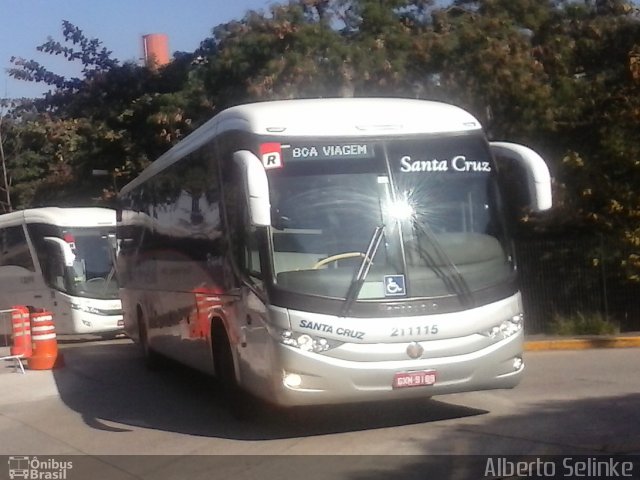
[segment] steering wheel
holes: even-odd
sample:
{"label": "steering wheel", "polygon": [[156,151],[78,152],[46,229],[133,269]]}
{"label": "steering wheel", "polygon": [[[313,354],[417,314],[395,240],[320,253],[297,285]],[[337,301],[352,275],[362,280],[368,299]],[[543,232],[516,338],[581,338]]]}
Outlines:
{"label": "steering wheel", "polygon": [[102,281],[102,282],[106,282],[106,279],[102,277],[94,277],[86,281],[86,283],[92,283]]}
{"label": "steering wheel", "polygon": [[312,269],[317,269],[329,263],[337,261],[344,259],[359,257],[364,258],[367,256],[361,252],[344,252],[346,253],[335,254],[320,260],[313,265]]}

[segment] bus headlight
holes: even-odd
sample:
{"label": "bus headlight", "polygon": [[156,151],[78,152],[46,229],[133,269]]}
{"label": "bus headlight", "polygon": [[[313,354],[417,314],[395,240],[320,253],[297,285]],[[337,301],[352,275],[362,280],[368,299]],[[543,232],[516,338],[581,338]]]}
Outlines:
{"label": "bus headlight", "polygon": [[486,331],[480,332],[483,335],[495,339],[505,339],[519,332],[523,327],[523,314],[518,314],[506,320]]}
{"label": "bus headlight", "polygon": [[70,309],[80,311],[87,313],[103,316],[122,315],[122,309],[104,309],[98,308],[88,305],[78,303],[70,302]]}
{"label": "bus headlight", "polygon": [[101,310],[97,308],[91,306],[79,304],[77,303],[70,303],[71,309],[76,310],[77,310],[97,315],[105,315],[105,313]]}
{"label": "bus headlight", "polygon": [[282,344],[310,352],[319,353],[326,351],[341,345],[345,342],[319,337],[305,333],[300,333],[289,330],[280,330],[278,339]]}

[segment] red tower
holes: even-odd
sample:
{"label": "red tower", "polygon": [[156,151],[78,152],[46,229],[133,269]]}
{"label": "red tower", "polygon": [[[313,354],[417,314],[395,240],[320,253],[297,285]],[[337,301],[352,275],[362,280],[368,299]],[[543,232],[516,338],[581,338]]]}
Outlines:
{"label": "red tower", "polygon": [[142,37],[143,45],[143,56],[145,64],[148,68],[154,69],[168,64],[170,60],[169,55],[168,36],[165,34],[149,34]]}

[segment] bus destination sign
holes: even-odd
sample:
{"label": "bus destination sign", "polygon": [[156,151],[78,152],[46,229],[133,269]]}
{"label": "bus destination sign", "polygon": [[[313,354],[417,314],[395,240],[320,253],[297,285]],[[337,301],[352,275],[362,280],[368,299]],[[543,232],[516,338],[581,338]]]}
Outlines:
{"label": "bus destination sign", "polygon": [[362,143],[302,144],[287,144],[275,142],[271,142],[261,144],[259,149],[260,157],[265,169],[272,169],[283,168],[286,162],[293,162],[323,160],[358,159],[370,159],[375,158],[375,150],[373,144]]}
{"label": "bus destination sign", "polygon": [[369,159],[375,157],[374,146],[370,144],[362,143],[349,143],[347,144],[326,144],[282,145],[283,155],[286,160],[293,161],[316,160],[347,159]]}

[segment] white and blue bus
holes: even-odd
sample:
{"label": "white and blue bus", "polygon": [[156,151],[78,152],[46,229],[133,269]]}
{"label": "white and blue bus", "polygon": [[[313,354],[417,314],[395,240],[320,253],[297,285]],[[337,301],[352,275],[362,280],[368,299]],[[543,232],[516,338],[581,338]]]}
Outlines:
{"label": "white and blue bus", "polygon": [[446,104],[421,100],[360,98],[292,100],[247,104],[222,111],[150,165],[120,192],[117,229],[119,274],[126,332],[140,343],[149,362],[163,355],[218,377],[228,392],[247,392],[277,405],[290,406],[422,397],[466,391],[515,387],[523,375],[523,314],[511,237],[505,219],[508,203],[502,183],[514,172],[531,209],[541,211],[551,207],[550,171],[538,154],[521,145],[488,142],[478,121],[462,109]]}
{"label": "white and blue bus", "polygon": [[56,334],[96,334],[104,336],[113,336],[123,331],[123,321],[121,305],[115,272],[115,211],[111,209],[87,207],[69,208],[43,207],[17,211],[0,216],[0,308],[7,309],[18,304],[49,311],[53,314]]}

